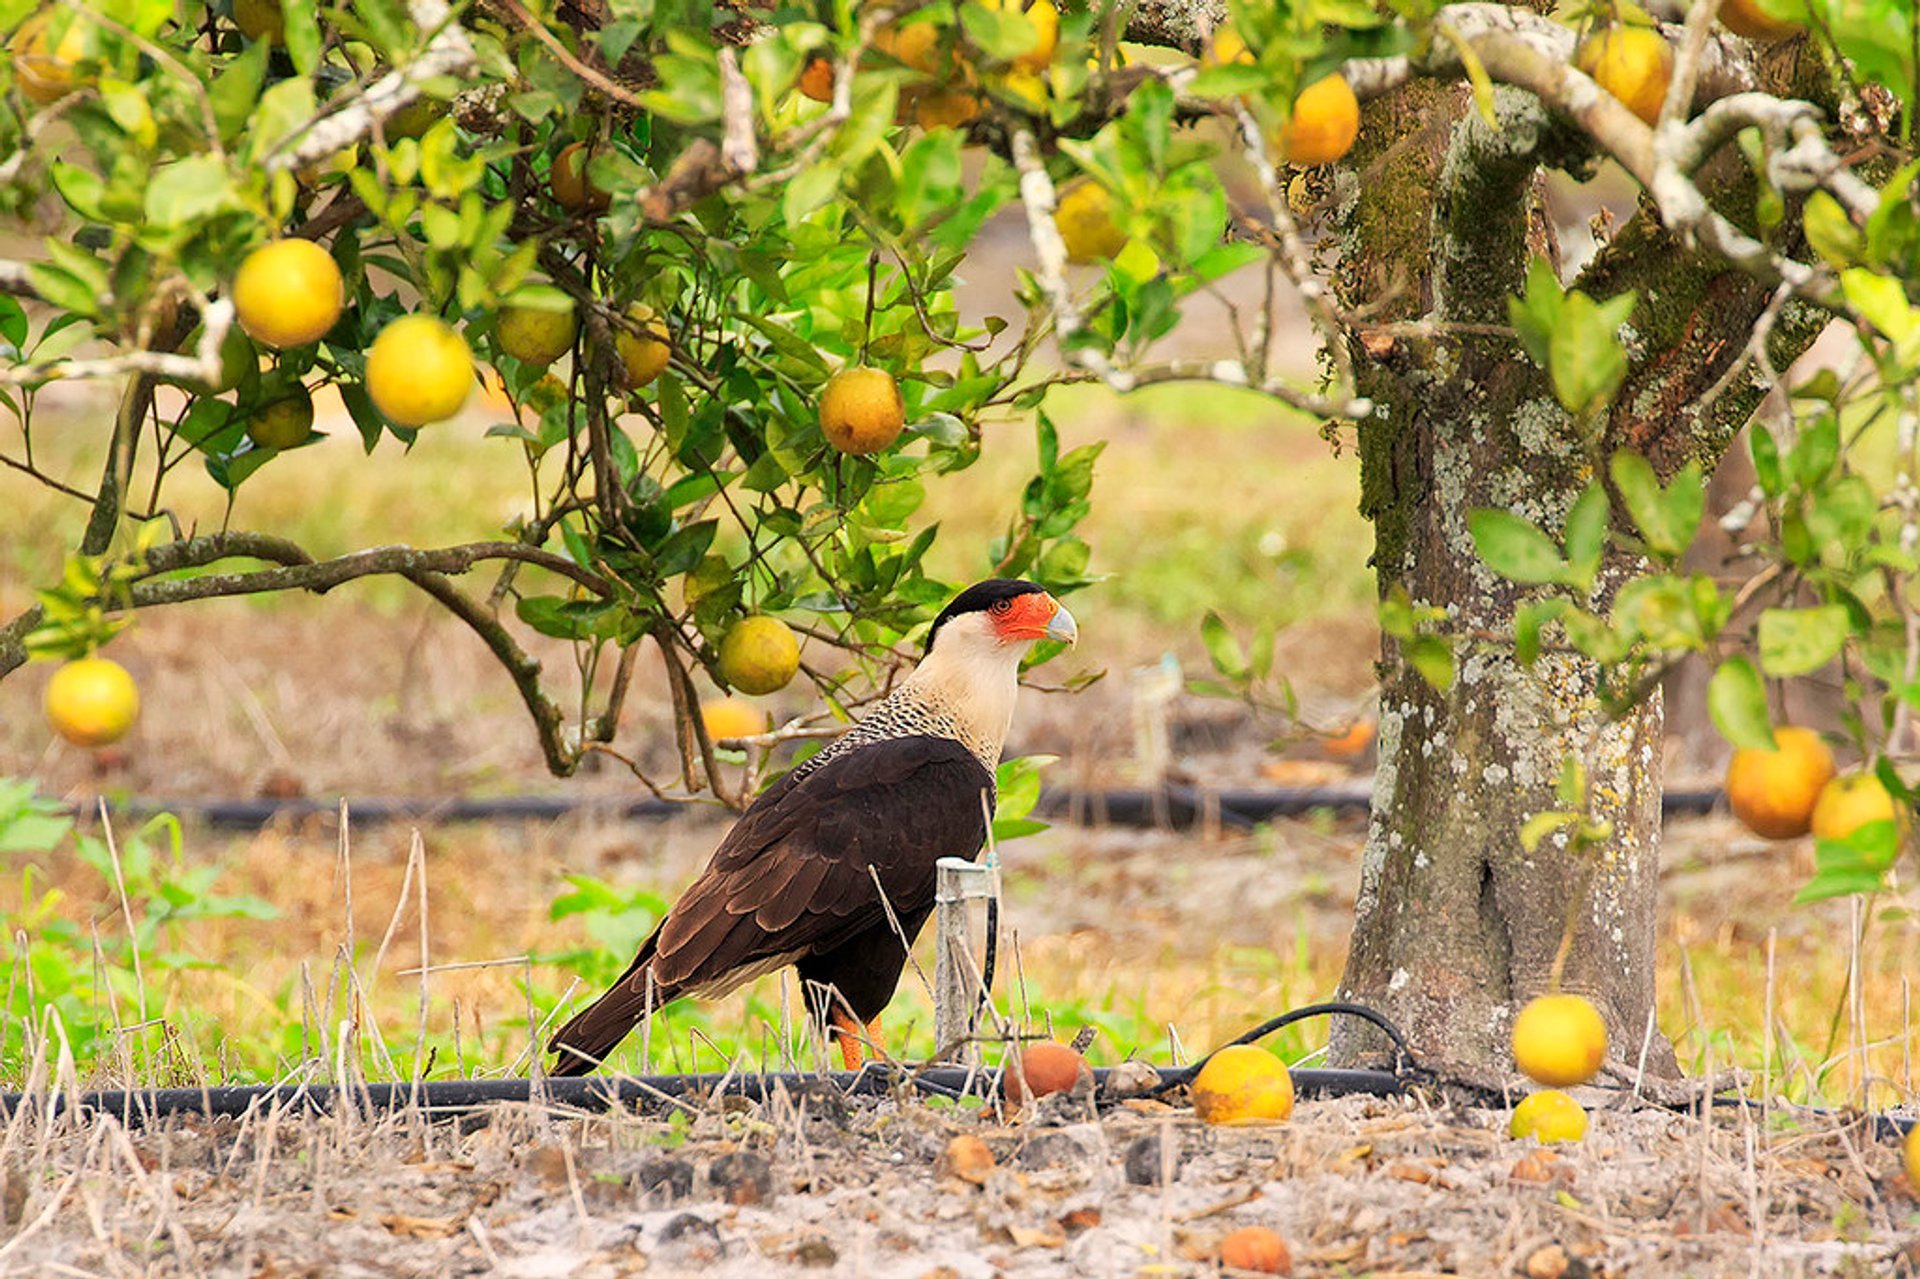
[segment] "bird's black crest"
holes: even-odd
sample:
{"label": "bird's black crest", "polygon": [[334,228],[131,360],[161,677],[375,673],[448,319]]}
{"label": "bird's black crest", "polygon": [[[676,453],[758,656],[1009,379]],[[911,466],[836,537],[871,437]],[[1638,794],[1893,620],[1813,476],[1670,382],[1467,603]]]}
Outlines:
{"label": "bird's black crest", "polygon": [[965,589],[946,606],[935,620],[927,635],[926,646],[930,650],[941,627],[956,616],[970,612],[983,611],[998,601],[1028,594],[1043,593],[1044,588],[1026,580],[997,578],[983,581]]}

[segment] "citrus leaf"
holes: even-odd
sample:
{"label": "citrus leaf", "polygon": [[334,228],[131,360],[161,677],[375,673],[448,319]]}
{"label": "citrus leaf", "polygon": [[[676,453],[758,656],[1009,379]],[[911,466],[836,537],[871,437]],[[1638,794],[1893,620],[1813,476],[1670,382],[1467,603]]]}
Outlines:
{"label": "citrus leaf", "polygon": [[1777,749],[1771,728],[1764,683],[1749,659],[1740,654],[1723,661],[1710,680],[1707,696],[1710,716],[1716,728],[1735,747],[1768,750]]}
{"label": "citrus leaf", "polygon": [[1849,613],[1843,605],[1834,604],[1802,609],[1772,608],[1762,613],[1757,629],[1761,664],[1770,676],[1780,677],[1805,675],[1825,665],[1837,656],[1851,632]]}
{"label": "citrus leaf", "polygon": [[1571,576],[1568,564],[1551,538],[1530,522],[1510,512],[1496,509],[1474,509],[1468,515],[1469,529],[1480,557],[1496,572],[1513,581],[1529,584],[1566,582]]}

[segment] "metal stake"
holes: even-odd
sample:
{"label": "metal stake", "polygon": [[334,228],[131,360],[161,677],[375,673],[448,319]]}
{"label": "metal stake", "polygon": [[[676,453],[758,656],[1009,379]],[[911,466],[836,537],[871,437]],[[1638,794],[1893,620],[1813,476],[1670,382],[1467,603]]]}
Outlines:
{"label": "metal stake", "polygon": [[998,892],[998,865],[977,863],[955,857],[943,857],[936,863],[935,1048],[945,1051],[962,1042],[959,1059],[966,1064],[976,1064],[979,1050],[973,1041],[980,980],[972,946],[968,901],[991,899]]}

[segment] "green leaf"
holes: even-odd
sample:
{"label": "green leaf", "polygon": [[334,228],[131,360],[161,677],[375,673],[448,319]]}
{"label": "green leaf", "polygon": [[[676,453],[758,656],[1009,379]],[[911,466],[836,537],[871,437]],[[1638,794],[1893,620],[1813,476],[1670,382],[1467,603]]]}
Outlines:
{"label": "green leaf", "polygon": [[1566,811],[1549,811],[1532,815],[1522,826],[1519,837],[1523,850],[1530,855],[1535,853],[1540,843],[1554,832],[1567,828],[1580,820],[1580,814]]}
{"label": "green leaf", "polygon": [[1565,523],[1564,536],[1570,570],[1567,581],[1584,593],[1591,590],[1605,552],[1610,514],[1610,503],[1603,484],[1596,479],[1586,487],[1569,512]]}
{"label": "green leaf", "polygon": [[1692,535],[1692,528],[1677,525],[1651,464],[1639,454],[1623,449],[1612,455],[1610,472],[1624,504],[1642,539],[1655,554],[1671,560],[1683,552]]}
{"label": "green leaf", "polygon": [[145,210],[148,220],[158,227],[169,228],[203,222],[212,215],[235,205],[228,167],[213,156],[190,157],[156,169],[146,192]]}
{"label": "green leaf", "polygon": [[1571,577],[1569,566],[1552,539],[1530,522],[1505,510],[1476,509],[1469,512],[1468,525],[1479,555],[1494,571],[1513,581],[1529,584],[1565,582]]}
{"label": "green leaf", "polygon": [[1530,601],[1521,605],[1516,611],[1514,625],[1515,657],[1524,666],[1531,666],[1539,656],[1542,632],[1546,624],[1562,617],[1572,606],[1565,597],[1555,596],[1550,598]]}
{"label": "green leaf", "polygon": [[1715,727],[1728,742],[1739,748],[1770,750],[1778,749],[1772,733],[1764,683],[1750,660],[1741,654],[1722,661],[1711,679],[1707,691],[1708,710]]}
{"label": "green leaf", "polygon": [[1567,293],[1551,341],[1548,365],[1558,399],[1568,411],[1577,415],[1596,413],[1608,403],[1627,371],[1626,354],[1618,333],[1637,304],[1637,295],[1631,292],[1598,304],[1578,290]]}
{"label": "green leaf", "polygon": [[242,53],[228,61],[208,89],[208,99],[223,140],[230,141],[238,135],[252,113],[264,82],[271,45],[267,41],[249,42]]}
{"label": "green leaf", "polygon": [[1821,668],[1837,656],[1851,633],[1850,615],[1843,605],[1834,604],[1802,609],[1771,608],[1762,613],[1758,628],[1758,643],[1762,665],[1769,675],[1779,677],[1804,675]]}
{"label": "green leaf", "polygon": [[1750,450],[1757,480],[1764,494],[1770,498],[1778,498],[1785,490],[1785,481],[1777,442],[1766,426],[1756,420],[1749,427]]}
{"label": "green leaf", "polygon": [[1552,336],[1558,321],[1564,295],[1552,264],[1544,257],[1536,256],[1530,259],[1523,297],[1509,299],[1508,306],[1510,320],[1527,352],[1538,366],[1547,367],[1550,361]]}
{"label": "green leaf", "polygon": [[1865,236],[1851,221],[1839,202],[1823,190],[1816,190],[1807,199],[1803,210],[1804,230],[1811,247],[1837,269],[1859,265],[1866,253]]}
{"label": "green leaf", "polygon": [[1418,636],[1403,645],[1406,658],[1419,674],[1437,691],[1444,693],[1450,690],[1455,677],[1455,657],[1450,643],[1443,637],[1431,634]]}
{"label": "green leaf", "polygon": [[1230,680],[1245,681],[1250,671],[1242,643],[1232,633],[1216,612],[1208,611],[1202,622],[1202,638],[1215,670]]}

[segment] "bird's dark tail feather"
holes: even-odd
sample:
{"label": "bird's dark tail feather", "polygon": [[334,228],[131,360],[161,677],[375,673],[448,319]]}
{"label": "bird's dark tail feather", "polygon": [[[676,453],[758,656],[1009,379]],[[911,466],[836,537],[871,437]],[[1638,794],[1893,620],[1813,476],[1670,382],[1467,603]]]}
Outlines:
{"label": "bird's dark tail feather", "polygon": [[626,973],[601,996],[562,1026],[549,1040],[548,1051],[558,1055],[548,1074],[555,1076],[580,1076],[597,1069],[626,1035],[650,1015],[680,996],[681,989],[654,984],[650,992],[647,968],[655,940],[650,935]]}

